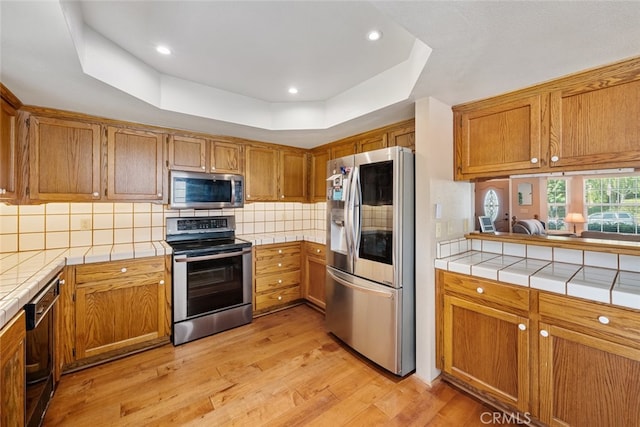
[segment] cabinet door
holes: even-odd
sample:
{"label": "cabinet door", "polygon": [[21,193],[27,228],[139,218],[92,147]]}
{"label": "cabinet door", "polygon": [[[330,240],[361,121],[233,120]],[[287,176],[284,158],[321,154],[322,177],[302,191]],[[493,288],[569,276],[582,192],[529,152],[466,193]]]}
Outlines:
{"label": "cabinet door", "polygon": [[444,295],[443,351],[444,359],[444,371],[487,393],[522,412],[529,411],[529,344],[528,319],[453,296]]}
{"label": "cabinet door", "polygon": [[362,152],[371,151],[387,147],[387,137],[386,133],[382,133],[382,134],[370,136],[362,139],[357,142],[357,151]]}
{"label": "cabinet door", "polygon": [[456,179],[469,179],[474,177],[504,175],[523,170],[540,168],[542,163],[541,158],[541,96],[537,95],[489,107],[455,113],[455,171]]}
{"label": "cabinet door", "polygon": [[551,426],[640,426],[640,350],[622,345],[546,323],[540,323],[539,349],[540,353],[540,419]]}
{"label": "cabinet door", "polygon": [[309,243],[305,243],[305,256],[303,297],[320,308],[325,309],[326,304],[325,291],[326,273],[325,250],[324,245]]}
{"label": "cabinet door", "polygon": [[241,174],[242,170],[242,144],[213,140],[210,147],[210,163],[212,172]]}
{"label": "cabinet door", "polygon": [[412,120],[411,124],[400,128],[389,131],[387,137],[387,142],[389,147],[395,146],[399,146],[408,148],[415,152],[415,126]]}
{"label": "cabinet door", "polygon": [[616,168],[625,166],[636,167],[640,159],[640,76],[634,73],[635,80],[629,81],[624,78],[614,80],[602,79],[596,83],[562,91],[556,91],[551,94],[550,153],[550,166],[557,167],[599,168],[608,167]]}
{"label": "cabinet door", "polygon": [[205,172],[207,168],[206,163],[206,159],[208,143],[206,139],[175,135],[171,135],[169,139],[169,168],[173,170],[177,170],[199,172]]}
{"label": "cabinet door", "polygon": [[[163,337],[165,333],[165,287],[164,258],[132,261],[117,263],[87,265],[87,271],[81,273],[77,268],[78,283],[76,289],[75,315],[76,321],[76,358],[80,359],[97,355]],[[134,274],[139,268],[148,272],[141,274]],[[88,280],[91,275],[95,276],[96,280]]]}
{"label": "cabinet door", "polygon": [[341,158],[342,157],[355,154],[357,150],[357,145],[355,141],[350,140],[344,143],[340,143],[331,146],[331,151],[330,158],[333,159]]}
{"label": "cabinet door", "polygon": [[0,426],[24,426],[25,420],[25,332],[25,318],[23,311],[0,330]]}
{"label": "cabinet door", "polygon": [[163,135],[154,132],[123,128],[109,127],[107,142],[108,153],[107,180],[107,199],[112,200],[155,200],[160,201],[165,200],[163,164]]}
{"label": "cabinet door", "polygon": [[327,163],[330,157],[330,151],[327,149],[317,150],[312,152],[311,163],[312,167],[311,176],[311,184],[310,188],[311,192],[310,196],[312,201],[317,202],[322,202],[326,201],[327,193],[326,187],[327,183],[326,179],[327,177]]}
{"label": "cabinet door", "polygon": [[100,125],[76,121],[39,117],[32,116],[30,127],[30,175],[29,186],[31,199],[47,201],[84,201],[99,200],[101,196],[101,148]]}
{"label": "cabinet door", "polygon": [[305,152],[282,150],[280,153],[280,180],[279,184],[280,196],[280,201],[294,201],[301,202],[306,201],[307,195],[308,174],[307,169],[308,164],[307,155]]}
{"label": "cabinet door", "polygon": [[245,152],[245,165],[246,169],[245,173],[246,201],[274,201],[278,200],[278,184],[277,180],[278,174],[278,151],[270,148],[262,147],[246,147]]}
{"label": "cabinet door", "polygon": [[4,97],[0,97],[0,200],[13,200],[17,198],[17,189],[18,157],[17,150],[18,146],[17,141],[17,113],[15,109],[5,101]]}

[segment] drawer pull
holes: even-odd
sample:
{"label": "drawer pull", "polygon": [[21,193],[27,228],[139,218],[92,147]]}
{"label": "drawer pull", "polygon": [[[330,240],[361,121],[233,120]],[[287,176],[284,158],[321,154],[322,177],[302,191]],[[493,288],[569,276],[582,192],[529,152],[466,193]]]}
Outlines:
{"label": "drawer pull", "polygon": [[66,283],[65,279],[61,279],[59,282],[60,285],[64,285]]}
{"label": "drawer pull", "polygon": [[559,159],[560,158],[556,155],[555,155],[551,157],[551,161],[553,162],[557,162]]}
{"label": "drawer pull", "polygon": [[279,279],[278,282],[280,285],[282,283],[282,279]]}
{"label": "drawer pull", "polygon": [[534,158],[531,158],[530,162],[533,164],[537,164],[538,162],[538,158],[536,157],[532,157]]}
{"label": "drawer pull", "polygon": [[477,293],[482,294],[484,293],[484,289],[481,287],[479,287],[476,289]]}
{"label": "drawer pull", "polygon": [[610,323],[610,321],[608,317],[604,316],[600,316],[599,315],[598,320],[601,324],[606,325]]}
{"label": "drawer pull", "polygon": [[321,253],[321,249],[316,249],[317,254],[318,253]]}
{"label": "drawer pull", "polygon": [[159,283],[160,285],[164,285],[165,283],[165,281],[164,280],[160,280]]}
{"label": "drawer pull", "polygon": [[278,263],[278,267],[282,267],[282,263]]}
{"label": "drawer pull", "polygon": [[282,296],[280,294],[278,297],[278,300],[282,300]]}
{"label": "drawer pull", "polygon": [[99,193],[97,192],[93,192],[92,195],[94,197],[99,197]]}
{"label": "drawer pull", "polygon": [[543,329],[544,330],[540,330],[540,335],[543,337],[547,337],[549,336],[549,332],[548,331]]}
{"label": "drawer pull", "polygon": [[128,272],[127,271],[127,268],[123,267],[122,269],[121,267],[121,272],[124,273]]}
{"label": "drawer pull", "polygon": [[519,325],[518,323],[518,328],[522,331],[526,331],[527,328],[525,324],[521,323]]}
{"label": "drawer pull", "polygon": [[282,254],[283,253],[281,248],[280,250],[279,248],[278,253],[278,254]]}

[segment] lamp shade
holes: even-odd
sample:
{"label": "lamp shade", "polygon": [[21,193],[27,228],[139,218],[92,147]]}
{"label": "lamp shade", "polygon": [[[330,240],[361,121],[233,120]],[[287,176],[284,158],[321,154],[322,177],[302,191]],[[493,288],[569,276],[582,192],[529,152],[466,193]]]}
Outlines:
{"label": "lamp shade", "polygon": [[568,213],[565,218],[564,221],[567,223],[575,223],[573,224],[580,223],[584,223],[586,222],[583,215],[580,213]]}

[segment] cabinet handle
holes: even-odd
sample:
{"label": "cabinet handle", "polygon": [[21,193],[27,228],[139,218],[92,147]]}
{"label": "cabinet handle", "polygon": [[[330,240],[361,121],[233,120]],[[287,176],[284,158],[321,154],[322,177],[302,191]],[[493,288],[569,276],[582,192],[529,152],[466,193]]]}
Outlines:
{"label": "cabinet handle", "polygon": [[158,197],[162,197],[162,193],[158,193],[157,196]]}
{"label": "cabinet handle", "polygon": [[127,271],[127,268],[123,267],[122,269],[121,267],[121,272],[124,273],[128,272]]}
{"label": "cabinet handle", "polygon": [[201,166],[201,169],[206,170],[206,166],[202,165],[204,166]]}
{"label": "cabinet handle", "polygon": [[519,325],[518,323],[518,328],[522,331],[526,331],[527,328],[525,324],[521,323]]}
{"label": "cabinet handle", "polygon": [[97,192],[93,192],[92,195],[94,197],[99,197],[99,193]]}
{"label": "cabinet handle", "polygon": [[66,283],[65,279],[61,279],[59,282],[59,285],[64,285]]}
{"label": "cabinet handle", "polygon": [[604,316],[600,316],[599,315],[598,320],[601,324],[606,325],[610,323],[610,321],[608,317]]}
{"label": "cabinet handle", "polygon": [[285,197],[285,195],[281,195],[281,199],[284,199]]}
{"label": "cabinet handle", "polygon": [[557,162],[559,159],[560,158],[556,155],[555,155],[551,157],[551,161],[553,162]]}
{"label": "cabinet handle", "polygon": [[280,294],[278,297],[278,300],[282,300],[282,296]]}
{"label": "cabinet handle", "polygon": [[547,337],[549,336],[549,332],[548,331],[543,329],[544,330],[540,330],[540,335],[543,337]]}
{"label": "cabinet handle", "polygon": [[281,254],[283,253],[281,248],[280,250],[279,248],[278,253]]}
{"label": "cabinet handle", "polygon": [[159,285],[164,285],[165,283],[165,282],[163,279],[159,281]]}
{"label": "cabinet handle", "polygon": [[282,279],[279,279],[278,282],[280,285],[282,283]]}
{"label": "cabinet handle", "polygon": [[316,249],[317,254],[318,253],[321,253],[321,249]]}
{"label": "cabinet handle", "polygon": [[532,157],[534,158],[531,158],[530,162],[533,164],[537,164],[539,160],[537,157]]}
{"label": "cabinet handle", "polygon": [[282,267],[282,263],[278,263],[278,267]]}
{"label": "cabinet handle", "polygon": [[484,289],[481,287],[479,287],[476,289],[477,293],[482,294],[484,293]]}

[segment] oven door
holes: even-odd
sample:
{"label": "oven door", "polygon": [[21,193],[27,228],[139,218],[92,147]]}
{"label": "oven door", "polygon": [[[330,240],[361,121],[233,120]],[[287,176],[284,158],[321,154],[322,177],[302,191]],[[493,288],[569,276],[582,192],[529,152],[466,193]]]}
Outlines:
{"label": "oven door", "polygon": [[174,323],[202,316],[211,313],[251,303],[251,247],[229,252],[192,256],[185,254],[173,255],[173,285]]}

